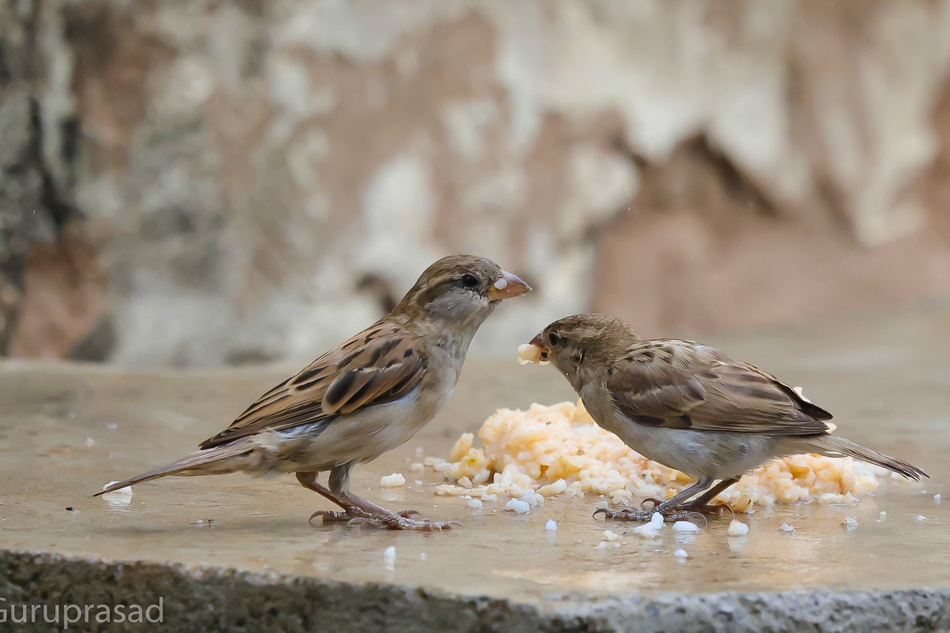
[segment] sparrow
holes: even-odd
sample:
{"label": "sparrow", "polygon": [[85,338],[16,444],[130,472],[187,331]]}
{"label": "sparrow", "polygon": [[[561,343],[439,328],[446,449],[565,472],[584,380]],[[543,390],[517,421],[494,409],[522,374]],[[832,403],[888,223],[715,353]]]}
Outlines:
{"label": "sparrow", "polygon": [[641,510],[599,510],[606,518],[647,520],[657,511],[669,519],[682,517],[685,512],[716,512],[709,502],[751,469],[775,458],[798,453],[815,453],[831,457],[851,456],[885,468],[916,481],[927,475],[920,469],[834,434],[830,413],[804,398],[800,393],[754,365],[732,359],[715,348],[687,340],[671,339],[640,340],[623,321],[601,314],[580,314],[554,321],[519,351],[523,359],[552,363],[572,385],[597,425],[618,436],[625,444],[643,456],[694,477],[695,483],[666,501],[651,499],[652,508]]}
{"label": "sparrow", "polygon": [[[530,292],[530,286],[489,259],[465,255],[441,258],[424,271],[415,284],[387,316],[325,354],[259,398],[224,430],[199,445],[199,450],[165,466],[110,485],[95,496],[164,476],[226,474],[240,471],[254,475],[294,473],[300,484],[338,505],[343,512],[317,511],[309,520],[357,522],[390,529],[427,530],[450,528],[453,523],[411,518],[415,511],[391,512],[350,492],[350,472],[356,464],[368,462],[406,442],[441,410],[453,392],[474,334],[501,301]],[[329,471],[327,486],[317,483],[318,473]]]}

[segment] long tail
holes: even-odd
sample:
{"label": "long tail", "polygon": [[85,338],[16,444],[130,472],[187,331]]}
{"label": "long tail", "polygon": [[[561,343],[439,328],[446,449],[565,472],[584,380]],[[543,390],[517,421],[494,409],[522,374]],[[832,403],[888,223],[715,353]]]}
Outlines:
{"label": "long tail", "polygon": [[233,472],[239,469],[236,465],[228,465],[222,461],[245,454],[250,450],[242,441],[236,443],[198,451],[166,465],[136,476],[110,485],[92,496],[97,496],[107,493],[132,485],[170,475],[183,474],[193,475],[202,474],[221,474]]}
{"label": "long tail", "polygon": [[818,453],[830,457],[837,457],[850,456],[885,468],[915,481],[920,481],[922,477],[929,477],[924,471],[908,463],[886,455],[842,437],[829,434],[801,439],[804,443]]}

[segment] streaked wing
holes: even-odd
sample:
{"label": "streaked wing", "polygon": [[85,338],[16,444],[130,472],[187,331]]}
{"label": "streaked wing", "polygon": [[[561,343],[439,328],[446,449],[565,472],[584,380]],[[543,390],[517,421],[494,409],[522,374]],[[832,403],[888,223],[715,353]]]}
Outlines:
{"label": "streaked wing", "polygon": [[243,413],[225,430],[200,444],[201,449],[210,448],[267,430],[279,430],[321,421],[331,422],[335,416],[351,413],[361,408],[393,401],[408,393],[421,381],[428,363],[428,357],[421,339],[401,326],[384,321],[362,332],[316,360],[297,374],[266,393]]}
{"label": "streaked wing", "polygon": [[631,346],[626,354],[612,366],[607,385],[620,411],[631,420],[647,426],[691,429],[695,430],[783,435],[809,435],[827,432],[828,428],[822,421],[833,417],[828,412],[804,400],[791,388],[750,364],[732,360],[713,348],[672,338],[638,342]]}

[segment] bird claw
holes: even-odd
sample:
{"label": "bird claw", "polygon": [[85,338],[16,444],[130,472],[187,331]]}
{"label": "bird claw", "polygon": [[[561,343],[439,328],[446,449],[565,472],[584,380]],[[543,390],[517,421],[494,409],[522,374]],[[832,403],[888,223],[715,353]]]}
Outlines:
{"label": "bird claw", "polygon": [[342,512],[321,510],[313,513],[309,520],[310,524],[317,517],[321,517],[323,526],[335,523],[345,523],[347,527],[371,527],[395,530],[410,530],[430,532],[437,530],[441,531],[456,526],[461,527],[462,523],[454,520],[443,522],[434,521],[427,519],[412,519],[412,515],[419,515],[418,511],[406,510],[390,514],[378,516],[365,513],[354,507]]}
{"label": "bird claw", "polygon": [[320,517],[323,525],[334,523],[342,523],[351,521],[353,517],[349,513],[344,512],[320,510],[315,512],[309,517],[308,522],[312,525],[315,518]]}
{"label": "bird claw", "polygon": [[612,510],[604,508],[600,508],[595,511],[592,516],[595,517],[599,514],[603,514],[605,520],[615,520],[642,521],[649,522],[654,513],[653,511],[635,510],[630,509]]}
{"label": "bird claw", "polygon": [[615,520],[636,521],[649,522],[652,518],[654,514],[660,513],[663,517],[665,521],[677,521],[685,519],[689,513],[677,511],[673,512],[661,512],[658,510],[639,510],[627,509],[613,510],[601,508],[593,512],[593,517],[603,513],[605,520]]}
{"label": "bird claw", "polygon": [[309,517],[308,522],[312,525],[313,518],[320,517],[323,525],[328,525],[336,523],[344,523],[348,525],[353,524],[354,521],[363,521],[373,519],[370,515],[362,511],[355,507],[350,507],[342,511],[336,511],[320,510],[316,511]]}
{"label": "bird claw", "polygon": [[462,523],[455,520],[440,522],[427,519],[414,519],[398,514],[390,518],[381,519],[382,526],[392,530],[410,530],[427,532],[448,530],[455,526],[461,527]]}

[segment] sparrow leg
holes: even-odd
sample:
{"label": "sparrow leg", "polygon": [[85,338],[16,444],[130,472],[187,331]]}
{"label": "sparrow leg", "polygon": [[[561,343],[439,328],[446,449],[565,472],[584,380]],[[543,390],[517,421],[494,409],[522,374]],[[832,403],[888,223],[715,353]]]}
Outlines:
{"label": "sparrow leg", "polygon": [[335,504],[344,508],[345,512],[338,512],[321,510],[315,512],[310,516],[309,521],[319,516],[324,524],[331,523],[347,523],[355,518],[371,518],[366,514],[360,512],[358,508],[343,503],[327,488],[317,482],[317,472],[298,472],[296,475],[298,481],[302,486],[323,496]]}
{"label": "sparrow leg", "polygon": [[413,519],[410,515],[418,513],[411,511],[393,512],[355,495],[349,492],[349,475],[353,464],[349,463],[332,469],[330,473],[329,483],[331,491],[337,498],[339,503],[345,507],[349,505],[358,509],[364,515],[355,517],[354,522],[367,524],[394,530],[408,530],[429,531],[449,529],[454,525],[462,526],[458,521],[438,522],[427,519]]}
{"label": "sparrow leg", "polygon": [[325,522],[345,522],[357,524],[364,524],[398,530],[413,530],[428,531],[450,529],[453,525],[461,525],[458,521],[437,522],[426,519],[414,519],[410,517],[418,512],[412,511],[393,512],[349,492],[349,472],[354,464],[345,464],[330,471],[329,489],[316,482],[316,473],[297,473],[298,481],[305,487],[318,493],[343,508],[344,512],[317,511],[311,516],[311,520],[317,516],[322,517]]}
{"label": "sparrow leg", "polygon": [[[658,512],[662,514],[666,520],[675,521],[686,517],[687,512],[670,512],[695,495],[705,490],[713,483],[714,479],[707,477],[702,477],[694,484],[673,497],[662,502],[649,509],[638,510],[626,509],[617,510],[601,509],[595,511],[594,515],[603,514],[606,519],[612,519],[642,521],[649,521],[654,514]],[[656,502],[656,499],[650,501]]]}
{"label": "sparrow leg", "polygon": [[739,478],[733,478],[731,479],[724,479],[701,495],[683,506],[683,509],[692,512],[697,512],[707,514],[716,514],[722,506],[716,505],[708,505],[712,499],[739,480]]}
{"label": "sparrow leg", "polygon": [[[297,473],[297,479],[303,486],[320,494],[332,502],[344,508],[344,512],[322,510],[314,512],[310,517],[310,521],[319,516],[324,524],[331,523],[348,523],[356,519],[371,519],[372,517],[355,505],[346,503],[333,494],[329,489],[316,482],[317,473]],[[419,512],[409,510],[398,512],[400,516],[408,517]]]}

